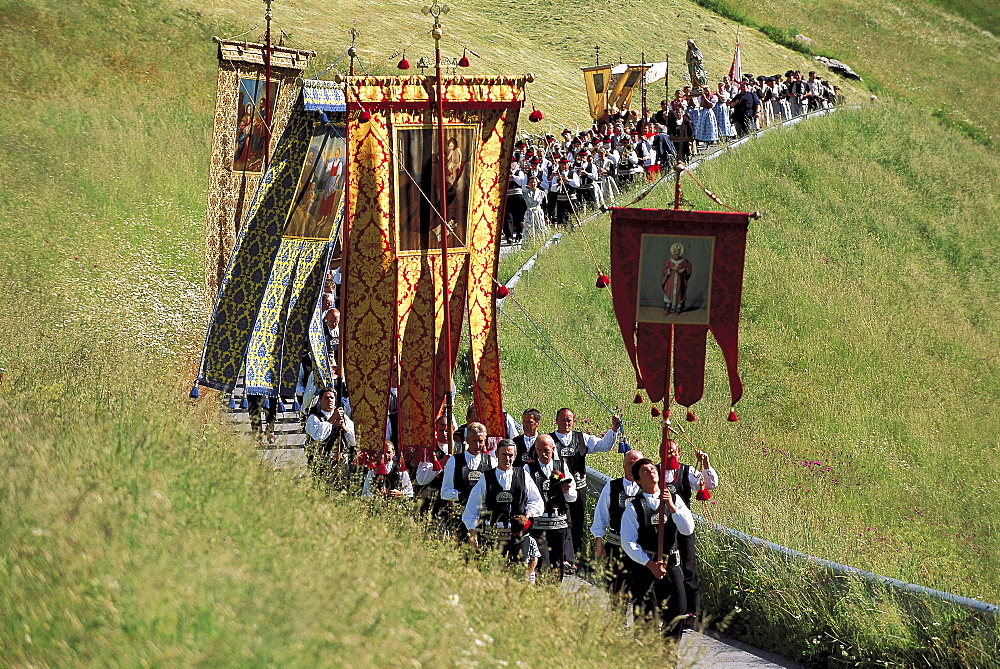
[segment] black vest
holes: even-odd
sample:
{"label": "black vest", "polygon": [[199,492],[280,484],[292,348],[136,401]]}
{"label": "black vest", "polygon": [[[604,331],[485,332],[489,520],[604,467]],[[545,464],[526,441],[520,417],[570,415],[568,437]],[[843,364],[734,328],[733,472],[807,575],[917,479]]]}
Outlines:
{"label": "black vest", "polygon": [[495,466],[494,459],[488,453],[481,453],[479,466],[473,470],[468,469],[464,451],[453,456],[455,460],[452,485],[458,492],[458,502],[463,505],[467,502],[471,490],[484,472],[491,471]]}
{"label": "black vest", "polygon": [[[326,440],[322,442],[319,442],[321,449],[324,453],[328,453],[333,450],[334,446],[338,441],[342,433],[342,428],[333,425],[330,434]],[[327,420],[318,404],[310,410],[309,414],[318,418],[322,421]],[[334,411],[336,411],[336,407],[334,407]]]}
{"label": "black vest", "polygon": [[681,464],[677,470],[674,470],[675,478],[673,482],[666,484],[666,488],[680,497],[690,509],[690,502],[692,490],[690,479],[690,474],[691,466],[686,464]]}
{"label": "black vest", "polygon": [[[636,514],[638,529],[638,536],[637,540],[641,548],[648,553],[656,554],[658,546],[658,531],[659,509],[652,509],[641,492],[632,502]],[[670,513],[664,513],[664,552],[668,553],[677,549],[677,530]]]}
{"label": "black vest", "polygon": [[534,448],[528,449],[524,435],[519,435],[512,440],[516,444],[517,450],[515,461],[515,465],[526,465],[537,457],[534,451]]}
{"label": "black vest", "polygon": [[[526,470],[531,476],[539,491],[545,506],[545,514],[562,515],[567,514],[567,505],[561,485],[545,475],[540,462],[534,461],[526,465]],[[558,471],[570,476],[566,470],[565,464],[558,460],[553,460],[553,474]]]}
{"label": "black vest", "polygon": [[608,522],[607,529],[617,534],[620,534],[621,524],[621,519],[625,509],[628,505],[635,497],[628,496],[625,491],[624,478],[617,478],[610,481]]}
{"label": "black vest", "polygon": [[378,492],[387,493],[392,490],[399,490],[401,486],[402,471],[394,458],[392,471],[384,475],[380,474],[376,471],[373,477],[372,488],[372,492]]}
{"label": "black vest", "polygon": [[587,452],[587,448],[582,431],[573,431],[570,446],[564,446],[556,432],[550,434],[557,448],[557,456],[574,476],[578,490],[586,488],[587,484],[585,459]]}
{"label": "black vest", "polygon": [[510,491],[504,491],[500,483],[496,471],[492,468],[484,473],[486,481],[486,487],[484,499],[484,517],[488,524],[494,525],[501,522],[507,523],[508,527],[513,517],[517,515],[524,515],[526,511],[527,499],[524,469],[515,467],[512,471],[512,477]]}

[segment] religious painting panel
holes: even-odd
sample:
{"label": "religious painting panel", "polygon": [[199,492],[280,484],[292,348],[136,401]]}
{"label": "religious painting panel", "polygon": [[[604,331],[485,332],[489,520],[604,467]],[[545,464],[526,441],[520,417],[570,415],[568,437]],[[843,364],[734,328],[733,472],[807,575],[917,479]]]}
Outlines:
{"label": "religious painting panel", "polygon": [[712,269],[714,250],[714,237],[680,235],[642,234],[640,256],[640,270],[637,294],[636,322],[708,325],[710,320]]}
{"label": "religious painting panel", "polygon": [[266,87],[263,78],[240,77],[238,81],[238,101],[235,146],[233,154],[232,168],[233,172],[243,172],[260,173],[263,169],[265,155],[267,151],[267,138],[266,127],[268,118],[274,118],[275,109],[277,105],[280,82],[271,80]]}
{"label": "religious painting panel", "polygon": [[343,199],[346,170],[346,143],[342,129],[325,123],[318,123],[315,129],[301,171],[296,195],[289,212],[283,234],[284,238],[297,238],[329,240],[336,226],[343,218]]}
{"label": "religious painting panel", "polygon": [[[441,168],[439,139],[434,126],[397,126],[395,132],[397,200],[397,252],[418,252],[441,247]],[[445,135],[445,173],[447,216],[452,223],[448,242],[450,248],[465,248],[467,241],[471,185],[474,177],[474,156],[478,142],[478,126],[447,125]]]}

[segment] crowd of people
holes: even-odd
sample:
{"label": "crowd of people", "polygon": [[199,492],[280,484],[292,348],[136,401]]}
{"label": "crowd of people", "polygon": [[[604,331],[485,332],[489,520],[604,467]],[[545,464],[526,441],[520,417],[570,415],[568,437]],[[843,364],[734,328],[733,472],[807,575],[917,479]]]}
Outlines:
{"label": "crowd of people", "polygon": [[[412,504],[416,513],[431,514],[448,535],[479,550],[498,550],[513,564],[522,565],[529,583],[541,578],[555,581],[576,573],[583,566],[602,579],[618,601],[630,601],[649,617],[661,617],[665,633],[676,637],[699,612],[699,589],[691,501],[718,486],[719,478],[706,453],[695,449],[695,464],[682,464],[679,443],[668,441],[666,459],[659,466],[635,449],[623,453],[623,476],[609,481],[597,496],[592,519],[586,517],[588,490],[587,457],[612,451],[620,443],[621,417],[612,416],[609,430],[598,436],[576,429],[576,414],[568,407],[556,411],[554,432],[541,433],[542,413],[531,407],[522,413],[520,424],[505,413],[507,437],[498,441],[487,439],[487,427],[474,419],[475,407],[470,407],[465,424],[456,428],[442,415],[436,423],[436,443],[432,456],[413,461],[399,456],[391,421],[380,457],[365,463],[361,497]],[[335,389],[324,388],[306,423],[312,465],[323,462],[335,469],[337,463],[356,462],[354,426],[343,406],[337,406]],[[585,537],[589,527],[592,544]]]}
{"label": "crowd of people", "polygon": [[789,69],[784,75],[760,76],[746,75],[738,81],[726,76],[713,87],[706,85],[685,86],[675,90],[672,97],[661,101],[657,112],[642,114],[634,110],[614,111],[578,133],[565,128],[560,135],[529,136],[516,143],[510,170],[503,238],[506,243],[519,243],[525,235],[546,234],[551,226],[573,227],[577,209],[603,208],[622,190],[638,180],[654,180],[677,161],[686,161],[707,147],[738,138],[762,128],[817,109],[828,108],[844,102],[839,87],[821,79],[813,70],[806,75]]}

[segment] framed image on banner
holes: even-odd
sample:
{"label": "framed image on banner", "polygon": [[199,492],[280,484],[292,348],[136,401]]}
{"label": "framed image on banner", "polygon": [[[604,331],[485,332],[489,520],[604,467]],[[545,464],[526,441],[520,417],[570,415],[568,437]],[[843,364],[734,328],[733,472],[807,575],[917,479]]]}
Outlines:
{"label": "framed image on banner", "polygon": [[[419,252],[440,248],[441,221],[439,144],[437,130],[432,126],[397,126],[395,130],[397,231],[397,253]],[[449,238],[449,246],[457,251],[464,250],[467,245],[469,207],[479,130],[477,126],[447,125],[445,131],[445,174],[447,198],[447,218],[453,221],[453,231]]]}
{"label": "framed image on banner", "polygon": [[264,157],[267,150],[266,120],[265,101],[270,97],[270,118],[274,119],[274,111],[277,104],[280,82],[272,80],[265,91],[264,80],[244,77],[239,79],[239,99],[237,113],[235,145],[233,155],[232,168],[234,172],[260,173],[263,169]]}
{"label": "framed image on banner", "polygon": [[639,272],[636,300],[636,322],[705,325],[710,323],[712,278],[715,241],[714,236],[702,236],[659,234],[641,234]]}
{"label": "framed image on banner", "polygon": [[317,123],[304,161],[295,198],[285,224],[283,237],[328,240],[343,214],[344,193],[346,170],[346,145],[343,128],[332,127],[328,124]]}

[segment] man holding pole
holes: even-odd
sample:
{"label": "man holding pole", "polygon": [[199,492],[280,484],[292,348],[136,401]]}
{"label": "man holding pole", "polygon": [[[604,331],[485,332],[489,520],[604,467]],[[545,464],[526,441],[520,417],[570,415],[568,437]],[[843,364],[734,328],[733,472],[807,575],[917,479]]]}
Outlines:
{"label": "man holding pole", "polygon": [[632,476],[639,484],[641,492],[624,511],[621,523],[621,548],[638,567],[630,571],[630,590],[636,604],[641,605],[647,616],[659,615],[664,624],[664,635],[679,637],[682,631],[680,621],[684,616],[686,601],[678,547],[678,535],[690,535],[694,529],[694,520],[684,502],[658,483],[660,474],[652,460],[642,458],[633,465]]}

